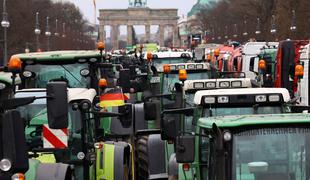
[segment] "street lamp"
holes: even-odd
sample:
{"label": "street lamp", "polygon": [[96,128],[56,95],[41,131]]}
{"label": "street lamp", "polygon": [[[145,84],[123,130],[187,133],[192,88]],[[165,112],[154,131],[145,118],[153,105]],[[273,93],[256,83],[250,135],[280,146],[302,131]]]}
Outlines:
{"label": "street lamp", "polygon": [[39,36],[41,33],[41,31],[39,25],[39,12],[36,12],[36,23],[34,32],[36,36],[36,42],[37,50],[38,52],[40,48],[39,41]]}
{"label": "street lamp", "polygon": [[296,23],[296,14],[295,10],[292,10],[292,16],[290,29],[293,33],[294,32],[297,30]]}
{"label": "street lamp", "polygon": [[271,31],[270,29],[271,34],[275,35],[277,31],[276,28],[276,21],[275,23],[276,19],[275,21],[275,15],[272,15],[271,24]]}
{"label": "street lamp", "polygon": [[45,34],[47,38],[47,51],[50,51],[50,39],[51,33],[49,27],[49,17],[46,17],[46,30]]}
{"label": "street lamp", "polygon": [[244,29],[243,36],[247,36],[248,35],[247,28],[247,20],[244,20]]}
{"label": "street lamp", "polygon": [[65,38],[66,37],[65,26],[67,24],[63,23],[62,26],[62,32],[63,30],[62,37]]}
{"label": "street lamp", "polygon": [[6,0],[4,0],[3,3],[3,17],[1,23],[1,25],[4,29],[4,51],[3,49],[4,57],[3,62],[5,66],[7,63],[7,28],[9,28],[10,24],[8,20],[8,16],[7,18],[8,15],[6,11]]}
{"label": "street lamp", "polygon": [[56,22],[55,27],[55,31],[54,35],[57,36],[59,36],[58,29],[58,19],[56,19],[55,24]]}
{"label": "street lamp", "polygon": [[258,35],[261,33],[260,26],[260,18],[257,18],[257,22],[255,34]]}
{"label": "street lamp", "polygon": [[237,35],[238,32],[238,29],[237,24],[234,24],[234,32],[233,37],[236,38],[238,37],[238,33]]}

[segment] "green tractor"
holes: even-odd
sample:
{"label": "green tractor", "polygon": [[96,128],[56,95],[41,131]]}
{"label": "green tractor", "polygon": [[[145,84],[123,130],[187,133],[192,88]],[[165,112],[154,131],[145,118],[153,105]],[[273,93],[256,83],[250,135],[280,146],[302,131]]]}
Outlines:
{"label": "green tractor", "polygon": [[[100,115],[99,110],[95,108],[98,101],[98,95],[103,92],[98,82],[101,77],[106,77],[109,86],[114,86],[114,70],[117,67],[112,64],[103,62],[103,56],[95,51],[58,51],[54,52],[36,53],[14,55],[13,59],[17,57],[23,62],[21,72],[17,72],[21,75],[22,83],[14,97],[19,97],[23,98],[31,96],[40,96],[45,94],[45,89],[42,89],[49,81],[57,81],[66,82],[69,88],[68,93],[68,106],[69,126],[65,130],[67,134],[66,146],[58,147],[49,146],[43,147],[47,144],[44,140],[44,130],[47,123],[47,118],[46,101],[39,100],[19,109],[26,123],[26,134],[31,154],[37,160],[32,160],[30,165],[36,166],[40,162],[49,162],[53,164],[56,162],[68,163],[73,167],[75,179],[97,179],[104,178],[111,179],[114,175],[117,180],[124,174],[129,174],[122,177],[130,176],[131,172],[125,171],[122,174],[119,168],[110,168],[102,173],[102,159],[97,148],[96,144],[100,144],[100,137],[104,136],[98,125],[103,116],[105,117],[116,116],[109,114]],[[111,142],[104,144],[115,151],[104,151],[109,156],[111,156],[116,167],[124,162],[128,164],[130,161],[125,161],[130,154],[129,145],[125,143]],[[30,180],[35,176],[34,171],[29,171],[26,175]],[[110,161],[104,161],[104,167],[109,166]],[[125,154],[127,158],[120,157]]]}
{"label": "green tractor", "polygon": [[[196,92],[202,90],[227,89],[250,88],[257,86],[251,79],[247,78],[243,78],[243,74],[240,74],[240,78],[226,78],[231,76],[230,72],[226,74],[221,73],[218,77],[223,77],[218,79],[205,79],[191,80],[187,80],[182,84],[175,84],[181,87],[179,91],[175,91],[176,96],[180,96],[177,98],[182,100],[175,101],[175,107],[189,108],[194,106],[194,97]],[[179,133],[179,128],[189,133],[194,132],[195,128],[195,121],[193,120],[193,116],[181,116],[176,114],[174,115],[168,115],[171,117],[165,117],[165,121],[162,117],[161,122],[162,127],[166,127],[167,126],[172,127],[176,127],[169,130],[168,132],[166,128],[161,129],[162,139],[167,140],[170,144],[175,143],[175,139]],[[175,155],[175,151],[169,154],[170,155],[169,160],[168,172],[170,177],[174,177],[177,176],[177,171],[174,171],[178,166],[176,162]],[[181,121],[177,121],[174,119],[182,119]]]}
{"label": "green tractor", "polygon": [[103,58],[99,51],[50,51],[52,52],[31,53],[19,54],[12,56],[12,62],[14,59],[18,59],[22,61],[22,65],[20,75],[22,83],[19,89],[38,88],[45,88],[47,83],[51,81],[63,81],[67,83],[69,88],[91,88],[98,89],[98,82],[100,75],[97,65],[103,61]]}
{"label": "green tractor", "polygon": [[198,121],[195,135],[182,135],[177,138],[177,149],[176,158],[178,162],[183,163],[179,170],[179,179],[194,179],[238,180],[242,179],[255,180],[280,180],[303,179],[309,179],[310,175],[308,162],[310,145],[309,136],[309,131],[310,116],[307,114],[278,114],[272,115],[248,115],[202,118]]}
{"label": "green tractor", "polygon": [[[227,116],[231,117],[238,116],[249,116],[255,114],[277,114],[291,112],[289,104],[290,98],[288,91],[286,89],[274,88],[238,88],[236,89],[227,89],[205,90],[197,91],[193,100],[195,107],[189,106],[184,108],[165,110],[163,112],[162,127],[162,137],[172,140],[176,143],[176,156],[178,152],[178,137],[181,136],[191,134],[197,131],[197,124],[203,119],[206,121],[211,118],[215,119],[216,118],[220,119]],[[183,174],[188,172],[182,170],[182,164],[178,164],[175,158],[171,157],[172,158],[169,164],[170,174],[175,177],[179,176],[180,179],[184,178]],[[173,119],[168,118],[169,116],[176,114],[182,114],[186,117],[177,116]],[[192,121],[189,125],[187,121],[189,119]],[[178,127],[174,124],[182,124]]]}
{"label": "green tractor", "polygon": [[[71,172],[68,164],[58,163],[49,164],[36,162],[36,166],[32,166],[32,159],[29,160],[27,143],[24,131],[25,131],[25,123],[21,116],[19,111],[16,108],[28,105],[39,99],[47,99],[47,104],[49,105],[48,112],[48,124],[54,128],[59,128],[54,124],[60,121],[67,121],[67,113],[63,107],[67,102],[66,85],[62,83],[56,83],[48,84],[47,91],[49,92],[46,96],[38,97],[31,96],[22,98],[14,98],[13,95],[14,84],[11,79],[5,78],[13,75],[10,73],[0,72],[0,81],[1,87],[0,91],[1,95],[0,103],[1,135],[1,143],[2,145],[0,149],[0,179],[24,179],[26,175],[29,171],[33,171],[33,177],[28,179],[46,179],[47,176],[42,176],[50,173],[54,175],[57,171],[56,179],[71,179]],[[51,104],[61,103],[58,107],[61,109],[55,111],[51,105]],[[63,170],[58,171],[59,167]],[[44,167],[49,167],[44,170]]]}
{"label": "green tractor", "polygon": [[[23,177],[23,175],[29,168],[26,144],[23,123],[17,111],[12,108],[5,108],[5,102],[14,102],[10,101],[13,96],[13,88],[12,84],[11,73],[0,71],[0,133],[0,139],[1,143],[0,152],[0,179],[8,179],[15,178],[20,176]],[[16,83],[19,83],[18,79]],[[20,123],[13,123],[18,122]]]}

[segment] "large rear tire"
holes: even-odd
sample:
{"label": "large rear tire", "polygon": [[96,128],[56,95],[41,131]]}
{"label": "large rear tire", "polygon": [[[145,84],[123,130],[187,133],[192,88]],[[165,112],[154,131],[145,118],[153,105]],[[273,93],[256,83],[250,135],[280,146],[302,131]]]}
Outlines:
{"label": "large rear tire", "polygon": [[136,174],[137,180],[147,180],[149,177],[149,166],[148,147],[148,136],[139,136],[136,140],[136,156],[135,160],[136,166]]}

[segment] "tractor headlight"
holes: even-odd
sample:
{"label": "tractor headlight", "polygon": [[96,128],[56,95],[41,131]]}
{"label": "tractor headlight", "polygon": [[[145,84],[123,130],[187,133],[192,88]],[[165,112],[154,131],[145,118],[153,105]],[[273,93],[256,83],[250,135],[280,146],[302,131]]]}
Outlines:
{"label": "tractor headlight", "polygon": [[2,159],[0,162],[0,170],[7,172],[8,171],[11,169],[12,165],[10,161],[11,160],[6,159]]}
{"label": "tractor headlight", "polygon": [[195,65],[193,64],[189,64],[188,66],[187,64],[187,69],[196,69]]}
{"label": "tractor headlight", "polygon": [[204,87],[204,83],[202,82],[195,82],[193,85],[194,88],[197,89],[203,89]]}
{"label": "tractor headlight", "polygon": [[215,102],[215,97],[205,97],[204,99],[204,103],[207,104],[214,104]]}
{"label": "tractor headlight", "polygon": [[203,69],[203,64],[197,64],[196,67],[198,69]]}
{"label": "tractor headlight", "polygon": [[11,178],[11,180],[25,180],[25,175],[21,173],[18,173],[14,174]]}
{"label": "tractor headlight", "polygon": [[220,96],[217,98],[217,102],[220,103],[228,103],[229,101],[229,100],[228,96]]}
{"label": "tractor headlight", "polygon": [[259,95],[255,96],[255,101],[258,102],[266,102],[267,100],[267,99],[266,95]]}
{"label": "tractor headlight", "polygon": [[219,85],[220,88],[229,88],[230,86],[230,82],[226,81],[222,81],[224,82],[220,82]]}
{"label": "tractor headlight", "polygon": [[186,65],[178,65],[178,69],[180,70],[181,69],[186,69],[185,66]]}
{"label": "tractor headlight", "polygon": [[34,74],[30,71],[24,71],[23,74],[24,77],[28,78],[32,77],[32,74]]}
{"label": "tractor headlight", "polygon": [[91,106],[91,104],[87,101],[82,101],[80,104],[80,108],[85,111],[89,110]]}
{"label": "tractor headlight", "polygon": [[0,83],[0,90],[2,90],[6,88],[6,84],[2,83]]}
{"label": "tractor headlight", "polygon": [[240,81],[232,81],[231,84],[232,87],[242,87],[242,82]]}
{"label": "tractor headlight", "polygon": [[96,62],[97,60],[97,58],[90,58],[89,61],[92,62]]}
{"label": "tractor headlight", "polygon": [[84,63],[88,60],[83,58],[82,58],[77,60],[79,61],[77,62],[82,63]]}
{"label": "tractor headlight", "polygon": [[269,98],[269,102],[276,102],[280,101],[280,96],[278,95],[270,95]]}
{"label": "tractor headlight", "polygon": [[232,135],[230,131],[224,131],[223,136],[224,141],[230,141],[232,139]]}
{"label": "tractor headlight", "polygon": [[206,88],[216,88],[216,83],[214,82],[207,82],[206,84]]}
{"label": "tractor headlight", "polygon": [[80,75],[84,77],[88,76],[90,73],[89,69],[85,68],[80,70]]}

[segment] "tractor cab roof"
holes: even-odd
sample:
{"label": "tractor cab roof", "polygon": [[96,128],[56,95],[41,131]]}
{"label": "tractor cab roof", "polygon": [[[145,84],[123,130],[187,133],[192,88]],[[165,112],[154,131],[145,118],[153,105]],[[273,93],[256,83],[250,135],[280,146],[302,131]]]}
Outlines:
{"label": "tractor cab roof", "polygon": [[87,61],[94,62],[98,61],[101,56],[99,51],[85,51],[79,50],[75,51],[71,51],[67,50],[69,51],[52,51],[44,52],[26,53],[13,55],[19,57],[22,61],[26,61],[26,63],[30,64],[35,62],[33,61],[43,62],[58,61],[75,60],[82,63]]}
{"label": "tractor cab roof", "polygon": [[[207,70],[211,70],[211,67],[209,63],[178,63],[174,64],[169,64],[171,73],[177,73],[180,69],[184,69],[188,71],[196,71]],[[160,72],[163,72],[163,66],[162,66],[158,68],[159,73]]]}
{"label": "tractor cab roof", "polygon": [[289,102],[291,99],[288,90],[284,88],[240,88],[236,89],[223,89],[209,90],[205,90],[197,91],[194,97],[194,104],[198,105],[217,104],[225,105],[232,104],[276,104]]}
{"label": "tractor cab roof", "polygon": [[225,78],[221,79],[210,79],[190,80],[186,80],[184,83],[184,87],[182,88],[186,91],[195,90],[204,90],[219,89],[226,88],[224,89],[233,88],[250,88],[252,87],[252,83],[250,78]]}
{"label": "tractor cab roof", "polygon": [[205,128],[212,128],[212,127],[214,123],[217,127],[224,128],[234,128],[246,126],[253,126],[257,127],[257,125],[279,125],[284,124],[282,125],[293,124],[300,124],[305,123],[310,124],[310,114],[266,114],[264,115],[248,115],[228,116],[212,117],[204,118],[200,118],[198,122],[198,126]]}

